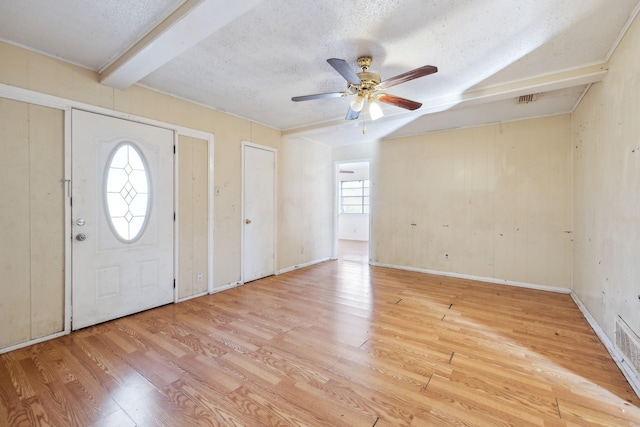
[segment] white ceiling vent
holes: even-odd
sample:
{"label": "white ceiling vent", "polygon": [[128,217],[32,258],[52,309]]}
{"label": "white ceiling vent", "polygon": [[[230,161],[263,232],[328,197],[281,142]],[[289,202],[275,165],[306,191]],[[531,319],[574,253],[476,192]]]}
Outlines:
{"label": "white ceiling vent", "polygon": [[527,104],[533,102],[537,99],[537,94],[529,94],[525,95],[519,96],[518,100],[518,104]]}

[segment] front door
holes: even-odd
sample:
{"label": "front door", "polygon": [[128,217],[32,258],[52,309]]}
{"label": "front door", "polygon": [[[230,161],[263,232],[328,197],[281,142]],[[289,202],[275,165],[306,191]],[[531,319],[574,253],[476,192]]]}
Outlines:
{"label": "front door", "polygon": [[78,110],[72,111],[72,329],[78,329],[168,303],[173,302],[173,131],[156,127]]}
{"label": "front door", "polygon": [[274,274],[275,270],[274,242],[275,207],[275,150],[267,147],[262,147],[245,143],[243,147],[243,180],[244,184],[243,205],[244,206],[243,281],[247,282]]}

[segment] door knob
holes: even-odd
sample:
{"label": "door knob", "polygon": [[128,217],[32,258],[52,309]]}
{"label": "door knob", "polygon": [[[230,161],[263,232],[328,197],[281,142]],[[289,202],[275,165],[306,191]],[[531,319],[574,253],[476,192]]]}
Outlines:
{"label": "door knob", "polygon": [[84,233],[80,233],[76,235],[76,240],[81,241],[85,241],[86,239],[86,235]]}
{"label": "door knob", "polygon": [[245,219],[245,224],[250,224],[252,221],[249,219]]}

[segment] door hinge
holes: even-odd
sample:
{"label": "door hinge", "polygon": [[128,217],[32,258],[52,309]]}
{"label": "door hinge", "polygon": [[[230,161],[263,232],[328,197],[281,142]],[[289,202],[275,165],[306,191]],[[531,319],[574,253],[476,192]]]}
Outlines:
{"label": "door hinge", "polygon": [[176,151],[176,147],[177,146],[173,145],[173,152],[175,155]]}
{"label": "door hinge", "polygon": [[175,290],[176,286],[176,280],[174,277],[173,282],[173,287]]}
{"label": "door hinge", "polygon": [[173,217],[174,223],[176,220],[176,214],[174,211]]}

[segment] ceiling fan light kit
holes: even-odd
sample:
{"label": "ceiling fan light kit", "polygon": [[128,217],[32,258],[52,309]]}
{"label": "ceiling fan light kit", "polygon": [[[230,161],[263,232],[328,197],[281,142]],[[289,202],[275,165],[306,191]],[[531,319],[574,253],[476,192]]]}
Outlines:
{"label": "ceiling fan light kit", "polygon": [[343,59],[331,58],[326,61],[347,81],[347,91],[293,97],[292,101],[297,102],[310,100],[340,97],[356,95],[352,101],[345,118],[347,120],[354,120],[358,118],[366,103],[370,104],[368,109],[371,120],[380,119],[384,114],[381,107],[377,101],[393,105],[408,110],[415,110],[421,107],[421,103],[382,92],[388,88],[405,82],[437,72],[437,67],[429,65],[424,66],[382,81],[380,74],[368,71],[373,57],[367,56],[358,57],[357,63],[361,70],[357,74]]}
{"label": "ceiling fan light kit", "polygon": [[379,104],[380,103],[373,102],[369,104],[369,112],[371,120],[373,121],[383,117],[384,114]]}
{"label": "ceiling fan light kit", "polygon": [[362,95],[358,94],[355,99],[351,101],[350,106],[353,111],[359,112],[363,109],[365,99]]}

